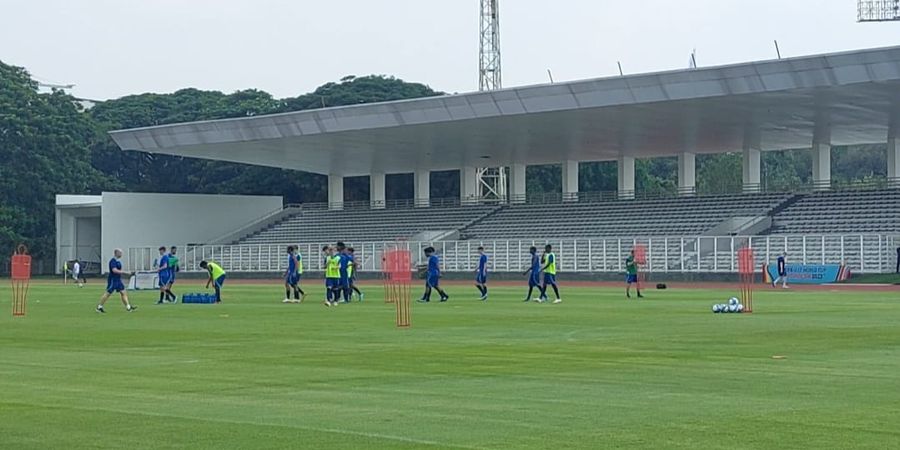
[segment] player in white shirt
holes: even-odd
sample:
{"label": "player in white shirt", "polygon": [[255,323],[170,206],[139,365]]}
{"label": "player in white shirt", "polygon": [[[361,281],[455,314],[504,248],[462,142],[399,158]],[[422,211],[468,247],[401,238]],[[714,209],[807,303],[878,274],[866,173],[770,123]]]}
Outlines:
{"label": "player in white shirt", "polygon": [[83,287],[86,281],[83,275],[81,265],[79,260],[75,260],[72,269],[72,274],[73,280],[77,283],[79,287]]}

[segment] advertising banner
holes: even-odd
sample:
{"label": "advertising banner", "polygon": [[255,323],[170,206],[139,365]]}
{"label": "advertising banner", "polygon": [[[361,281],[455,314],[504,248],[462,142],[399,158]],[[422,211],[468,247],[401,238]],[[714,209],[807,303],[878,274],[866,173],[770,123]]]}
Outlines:
{"label": "advertising banner", "polygon": [[[785,266],[787,274],[788,284],[821,284],[832,283],[849,279],[850,275],[850,270],[845,265],[839,264],[813,265],[811,264],[788,264]],[[765,264],[763,267],[763,273],[765,282],[770,283],[778,277],[778,273],[777,264]]]}

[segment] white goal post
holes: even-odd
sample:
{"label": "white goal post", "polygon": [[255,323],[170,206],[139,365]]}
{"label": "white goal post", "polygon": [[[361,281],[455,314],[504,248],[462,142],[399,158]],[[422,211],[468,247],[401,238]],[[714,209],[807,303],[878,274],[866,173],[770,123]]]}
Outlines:
{"label": "white goal post", "polygon": [[159,288],[158,281],[158,273],[154,271],[152,272],[137,272],[131,276],[127,288],[129,290],[154,290]]}

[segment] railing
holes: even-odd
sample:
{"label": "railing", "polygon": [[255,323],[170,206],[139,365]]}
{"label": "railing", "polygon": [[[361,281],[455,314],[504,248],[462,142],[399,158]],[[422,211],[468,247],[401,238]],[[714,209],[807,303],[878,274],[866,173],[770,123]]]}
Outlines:
{"label": "railing", "polygon": [[[399,243],[413,252],[415,265],[424,262],[422,249],[433,245],[441,256],[444,270],[450,272],[473,272],[477,263],[476,249],[483,245],[489,256],[490,270],[494,272],[518,272],[527,264],[529,247],[533,245],[541,249],[548,243],[554,246],[560,271],[581,273],[602,272],[620,272],[624,270],[624,259],[637,244],[646,247],[647,263],[644,269],[651,272],[689,273],[734,273],[737,269],[737,252],[741,247],[753,247],[757,265],[773,261],[781,252],[787,252],[789,262],[810,264],[845,263],[854,273],[884,273],[893,271],[897,247],[900,243],[899,236],[872,234],[833,235],[711,236],[634,238],[616,237],[589,239],[457,241],[431,242],[403,242]],[[320,251],[324,243],[273,243],[265,244],[193,246],[182,255],[182,271],[198,272],[200,260],[213,260],[221,264],[226,271],[269,273],[285,271],[286,263],[286,245],[296,245],[304,258],[304,268],[308,271],[321,271],[323,267]],[[354,249],[363,271],[380,272],[382,251],[397,246],[397,242],[347,242]],[[150,270],[158,253],[156,248],[129,248],[127,261],[129,270]]]}

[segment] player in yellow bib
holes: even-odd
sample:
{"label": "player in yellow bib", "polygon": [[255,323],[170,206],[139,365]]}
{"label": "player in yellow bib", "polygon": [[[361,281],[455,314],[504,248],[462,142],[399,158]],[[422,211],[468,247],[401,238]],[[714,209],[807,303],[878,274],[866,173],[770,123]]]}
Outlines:
{"label": "player in yellow bib", "polygon": [[212,283],[215,289],[216,303],[221,303],[221,289],[226,277],[226,273],[222,267],[216,263],[211,261],[201,261],[199,265],[203,269],[208,271],[209,277],[206,286],[207,290]]}
{"label": "player in yellow bib", "polygon": [[542,290],[544,294],[542,300],[546,300],[546,293],[548,285],[552,287],[556,296],[556,298],[553,303],[558,304],[562,302],[559,292],[556,280],[557,268],[557,260],[555,255],[552,251],[552,246],[549,244],[545,246],[544,253],[542,260],[545,265],[542,270],[543,274],[543,283]]}
{"label": "player in yellow bib", "polygon": [[340,299],[340,291],[341,287],[340,280],[340,261],[341,259],[339,255],[335,255],[333,249],[329,246],[324,246],[322,250],[323,252],[323,263],[325,267],[325,277],[326,295],[325,306],[336,306]]}

